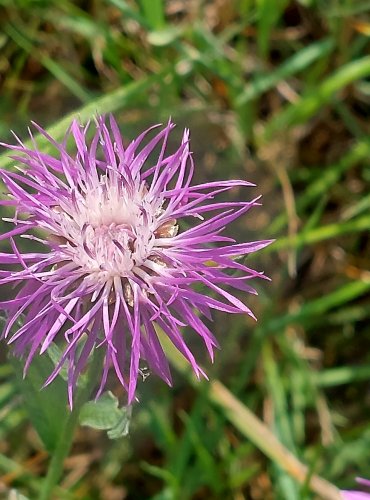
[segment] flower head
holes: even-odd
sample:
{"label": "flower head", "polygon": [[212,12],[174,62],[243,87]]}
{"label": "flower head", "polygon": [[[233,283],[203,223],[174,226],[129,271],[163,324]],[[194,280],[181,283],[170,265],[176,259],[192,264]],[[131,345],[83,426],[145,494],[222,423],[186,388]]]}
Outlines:
{"label": "flower head", "polygon": [[[166,153],[168,137],[174,125],[170,122],[147,142],[146,137],[153,127],[124,147],[117,124],[111,116],[107,125],[103,117],[96,119],[96,131],[90,143],[87,139],[88,128],[73,121],[62,144],[57,144],[40,126],[34,125],[56,149],[55,157],[27,147],[18,139],[19,145],[5,146],[16,152],[17,172],[0,171],[0,175],[9,192],[8,198],[0,203],[16,207],[15,217],[3,219],[15,226],[0,238],[9,240],[13,252],[0,254],[0,284],[17,286],[15,299],[0,304],[9,317],[3,335],[19,356],[26,355],[25,372],[35,354],[43,354],[55,340],[65,340],[63,354],[46,384],[55,378],[64,364],[68,364],[68,391],[71,405],[76,381],[88,362],[90,354],[95,348],[104,349],[104,366],[100,378],[99,395],[106,384],[108,372],[112,369],[127,392],[129,403],[135,398],[140,359],[144,359],[151,369],[170,385],[171,379],[168,363],[154,326],[159,327],[189,362],[198,377],[204,374],[184,340],[183,326],[189,326],[201,336],[211,357],[217,342],[199,313],[211,320],[211,309],[254,316],[244,303],[224,288],[232,287],[248,293],[257,293],[248,283],[251,278],[265,276],[234,259],[262,248],[270,241],[239,243],[221,234],[225,227],[257,204],[257,199],[248,202],[214,201],[216,196],[235,187],[252,186],[246,181],[222,181],[191,185],[194,167],[189,147],[189,132],[185,130],[181,144],[173,154]],[[42,252],[26,253],[21,251],[14,237],[29,238],[42,244]],[[67,143],[72,136],[75,147],[73,155],[67,152]],[[14,332],[19,315],[24,315],[24,325]],[[159,152],[155,161],[150,157],[158,146]],[[18,263],[21,270],[3,268]],[[204,293],[195,285],[203,285]]]}
{"label": "flower head", "polygon": [[369,490],[368,492],[364,492],[351,490],[342,490],[341,493],[343,500],[370,500],[370,480],[368,480],[361,478],[356,478],[356,480],[359,484],[363,486]]}

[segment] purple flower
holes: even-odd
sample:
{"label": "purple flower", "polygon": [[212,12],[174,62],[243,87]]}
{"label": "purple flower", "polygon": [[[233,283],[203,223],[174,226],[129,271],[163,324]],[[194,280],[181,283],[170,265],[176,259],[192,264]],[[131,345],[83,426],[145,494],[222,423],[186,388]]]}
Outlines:
{"label": "purple flower", "polygon": [[[370,500],[370,490],[369,492],[365,492],[349,490],[342,490],[341,493],[343,500]],[[356,481],[360,484],[364,486],[368,489],[370,489],[370,480],[368,480],[361,478],[356,478]]]}
{"label": "purple flower", "polygon": [[[0,254],[0,264],[13,266],[0,271],[0,284],[18,287],[15,298],[0,304],[7,313],[7,322],[3,335],[18,356],[26,355],[25,372],[34,356],[45,352],[56,339],[65,340],[63,355],[45,384],[52,382],[66,362],[68,367],[68,392],[71,405],[76,382],[95,347],[104,349],[104,363],[101,375],[98,396],[106,384],[108,372],[112,369],[127,392],[129,403],[135,398],[140,359],[145,359],[151,370],[171,385],[170,369],[155,329],[156,324],[189,362],[197,376],[205,376],[185,342],[182,327],[189,326],[202,338],[211,358],[217,341],[198,313],[211,320],[211,309],[254,316],[247,306],[223,287],[257,294],[248,283],[251,278],[265,276],[237,261],[235,257],[249,254],[266,246],[270,241],[238,243],[222,234],[227,225],[257,205],[258,198],[248,202],[214,201],[215,197],[235,187],[245,187],[253,185],[243,180],[220,181],[191,185],[194,167],[189,147],[189,132],[185,129],[181,144],[173,154],[165,153],[169,135],[174,126],[171,122],[143,145],[148,133],[157,127],[151,127],[124,148],[116,121],[110,116],[109,127],[100,116],[96,121],[96,133],[89,144],[86,138],[88,129],[73,121],[63,143],[59,144],[35,123],[36,128],[53,146],[57,154],[53,156],[28,148],[18,139],[19,145],[4,145],[17,153],[12,158],[22,167],[16,172],[0,171],[10,196],[0,204],[15,206],[15,217],[3,219],[15,226],[0,238],[8,239],[13,252]],[[42,251],[24,253],[17,245],[15,237],[28,238],[41,244]],[[77,151],[71,156],[67,151],[67,144],[72,136]],[[24,315],[23,326],[14,331],[20,315]],[[158,145],[159,153],[155,161],[151,157]],[[14,271],[14,264],[19,264],[20,270]]]}

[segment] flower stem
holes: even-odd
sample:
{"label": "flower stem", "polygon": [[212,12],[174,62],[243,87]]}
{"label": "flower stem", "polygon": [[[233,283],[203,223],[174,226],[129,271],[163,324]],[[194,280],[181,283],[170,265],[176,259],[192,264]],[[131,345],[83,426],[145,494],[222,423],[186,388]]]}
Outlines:
{"label": "flower stem", "polygon": [[61,431],[58,442],[49,465],[47,474],[43,483],[41,491],[39,496],[39,500],[50,500],[53,491],[59,480],[63,470],[64,461],[68,455],[72,445],[75,429],[78,423],[80,410],[84,404],[89,398],[96,382],[94,375],[100,365],[102,357],[99,351],[93,357],[88,371],[86,384],[78,392],[73,409],[68,416]]}
{"label": "flower stem", "polygon": [[58,444],[50,462],[47,475],[43,483],[39,498],[39,500],[48,500],[51,498],[51,494],[59,479],[62,473],[64,460],[68,456],[72,443],[75,428],[78,421],[78,416],[79,412],[76,407],[68,417],[63,430],[60,435]]}

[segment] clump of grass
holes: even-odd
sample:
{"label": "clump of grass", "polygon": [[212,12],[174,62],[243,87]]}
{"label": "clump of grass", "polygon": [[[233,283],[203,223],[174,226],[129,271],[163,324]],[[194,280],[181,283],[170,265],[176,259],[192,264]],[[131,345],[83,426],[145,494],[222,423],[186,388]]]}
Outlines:
{"label": "clump of grass", "polygon": [[[277,238],[277,242],[266,250],[258,265],[273,278],[272,288],[261,288],[257,326],[240,317],[230,323],[220,314],[212,327],[222,346],[214,368],[205,360],[213,381],[212,385],[191,385],[180,368],[173,394],[152,380],[142,384],[142,404],[136,408],[130,439],[110,445],[102,435],[81,429],[59,493],[59,498],[104,498],[201,499],[205,498],[314,499],[309,482],[310,475],[320,475],[339,486],[350,486],[352,475],[368,476],[370,433],[368,419],[370,401],[368,397],[370,346],[368,295],[370,286],[369,267],[369,164],[370,150],[368,114],[370,63],[369,52],[369,5],[367,1],[262,1],[213,2],[96,0],[92,2],[26,0],[11,2],[1,1],[0,63],[0,129],[3,141],[11,128],[24,137],[30,118],[44,124],[55,137],[60,139],[72,114],[88,120],[97,112],[116,112],[128,137],[145,124],[167,119],[168,114],[193,130],[192,141],[199,177],[252,177],[264,194],[264,214],[248,227],[238,226],[237,231]],[[3,442],[0,457],[3,491],[14,487],[33,499],[38,493],[46,461],[38,438],[29,429],[10,367],[4,355],[0,369],[1,380],[0,433]],[[299,477],[268,451],[268,444],[246,439],[242,413],[233,413],[226,398],[253,411],[297,460],[307,465],[308,477]],[[13,161],[1,155],[0,167],[12,168]],[[18,441],[20,431],[25,431],[26,440]]]}

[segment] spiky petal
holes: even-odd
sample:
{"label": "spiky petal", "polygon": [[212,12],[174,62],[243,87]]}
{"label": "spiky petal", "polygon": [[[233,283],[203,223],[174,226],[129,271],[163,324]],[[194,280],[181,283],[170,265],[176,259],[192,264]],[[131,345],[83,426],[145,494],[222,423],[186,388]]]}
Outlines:
{"label": "spiky petal", "polygon": [[357,483],[358,483],[362,486],[368,490],[368,492],[363,491],[347,490],[342,490],[341,493],[343,500],[370,500],[370,480],[368,480],[361,478],[356,478]]}

